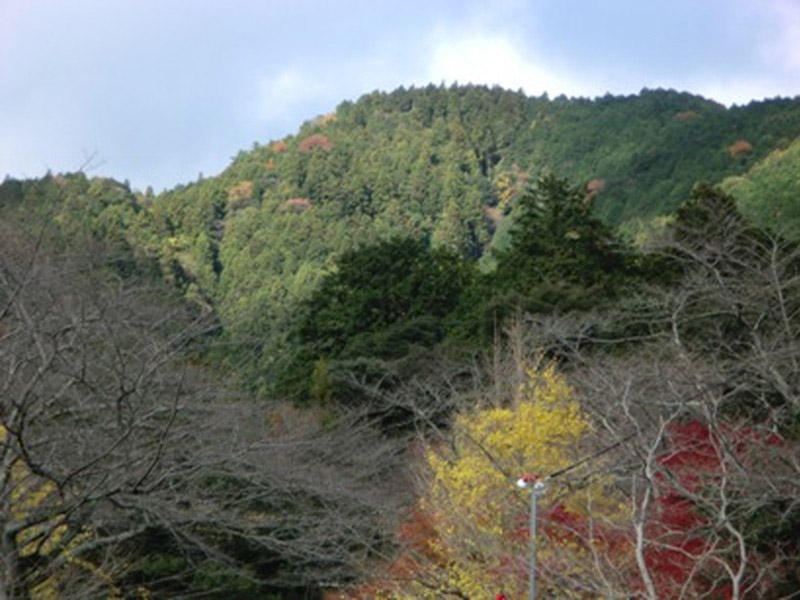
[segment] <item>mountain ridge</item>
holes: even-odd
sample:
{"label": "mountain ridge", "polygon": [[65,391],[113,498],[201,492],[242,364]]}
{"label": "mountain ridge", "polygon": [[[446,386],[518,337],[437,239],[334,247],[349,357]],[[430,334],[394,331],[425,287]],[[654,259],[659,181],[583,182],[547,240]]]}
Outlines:
{"label": "mountain ridge", "polygon": [[241,151],[222,173],[156,194],[136,192],[113,180],[73,174],[26,182],[7,180],[0,188],[0,203],[39,215],[50,213],[66,237],[80,235],[111,239],[126,248],[133,262],[146,261],[202,311],[215,310],[226,333],[257,348],[266,372],[287,342],[287,322],[344,253],[397,236],[409,236],[491,267],[496,247],[506,247],[516,204],[539,175],[552,172],[581,186],[599,218],[632,232],[652,218],[674,212],[698,180],[717,184],[728,177],[741,177],[773,151],[788,147],[800,133],[800,98],[767,100],[729,108],[695,95],[669,90],[643,90],[640,94],[587,99],[532,97],[495,86],[432,86],[366,94],[356,101],[343,101],[334,112],[304,122],[295,134]]}

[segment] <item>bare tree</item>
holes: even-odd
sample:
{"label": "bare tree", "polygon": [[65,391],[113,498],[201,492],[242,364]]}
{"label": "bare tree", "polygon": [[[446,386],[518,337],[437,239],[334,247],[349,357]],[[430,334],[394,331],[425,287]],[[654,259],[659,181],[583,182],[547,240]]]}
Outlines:
{"label": "bare tree", "polygon": [[619,483],[629,496],[634,549],[641,591],[647,598],[699,598],[724,593],[731,598],[764,597],[794,597],[797,587],[797,546],[791,533],[800,513],[800,458],[796,426],[800,396],[798,367],[800,255],[796,244],[751,228],[735,211],[729,199],[714,190],[702,189],[682,214],[671,235],[658,250],[676,275],[672,284],[652,287],[612,313],[571,318],[530,319],[530,335],[551,351],[563,357],[587,407],[594,416],[603,445],[617,444]]}
{"label": "bare tree", "polygon": [[[322,418],[299,417],[289,426],[274,410],[239,397],[234,388],[215,381],[189,360],[193,346],[203,340],[209,323],[140,282],[110,276],[102,257],[82,258],[50,255],[37,242],[6,228],[0,250],[0,600],[25,598],[35,589],[49,589],[77,598],[106,596],[136,582],[129,578],[143,552],[164,551],[178,555],[191,573],[210,561],[254,582],[313,584],[350,580],[384,542],[393,507],[402,497],[402,451],[396,441],[386,439],[361,415],[340,414],[326,425]],[[256,569],[248,562],[261,560],[285,566]],[[172,597],[180,596],[181,586],[170,588]]]}
{"label": "bare tree", "polygon": [[[563,571],[543,569],[554,589],[588,597],[701,598],[796,598],[800,583],[796,533],[800,515],[800,446],[797,428],[800,395],[798,363],[800,331],[800,252],[795,244],[751,227],[736,213],[730,201],[713,190],[703,189],[656,251],[666,278],[602,312],[562,316],[528,316],[510,329],[506,349],[471,369],[438,369],[439,377],[421,378],[396,391],[388,401],[412,414],[442,443],[448,443],[448,414],[491,397],[502,405],[518,377],[514,365],[539,351],[559,360],[595,426],[585,449],[587,459],[566,475],[571,486],[580,487],[582,478],[614,476],[617,491],[626,498],[625,519],[605,519],[600,507],[574,532],[595,559],[581,579],[564,580]],[[614,549],[625,557],[612,561],[586,532],[623,539]],[[414,541],[407,550],[413,560],[426,561],[425,549]]]}

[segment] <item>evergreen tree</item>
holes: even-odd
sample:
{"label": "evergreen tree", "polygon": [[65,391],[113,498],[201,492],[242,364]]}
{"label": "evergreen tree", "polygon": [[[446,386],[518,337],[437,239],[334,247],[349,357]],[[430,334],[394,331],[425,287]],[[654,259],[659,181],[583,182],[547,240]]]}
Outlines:
{"label": "evergreen tree", "polygon": [[326,377],[334,378],[337,366],[345,368],[361,361],[390,361],[404,358],[414,347],[429,348],[443,339],[445,331],[444,319],[457,304],[470,276],[470,267],[455,254],[443,248],[431,249],[423,242],[410,238],[395,237],[391,239],[343,253],[334,270],[325,275],[309,298],[300,303],[292,336],[295,351],[283,372],[280,387],[287,393],[301,398],[308,396],[310,384],[317,390],[317,378],[310,378],[315,365],[328,364]]}
{"label": "evergreen tree", "polygon": [[540,178],[536,185],[520,199],[514,210],[517,214],[511,230],[510,247],[497,252],[497,269],[489,278],[489,285],[496,291],[494,301],[506,314],[513,309],[533,310],[538,312],[576,308],[588,308],[615,295],[624,281],[629,269],[625,248],[613,231],[593,215],[591,199],[580,189],[569,185],[566,180],[549,175]]}

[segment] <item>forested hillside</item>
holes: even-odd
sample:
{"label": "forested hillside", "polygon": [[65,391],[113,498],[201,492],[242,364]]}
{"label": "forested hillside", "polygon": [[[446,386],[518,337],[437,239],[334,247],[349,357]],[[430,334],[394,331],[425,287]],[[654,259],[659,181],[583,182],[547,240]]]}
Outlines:
{"label": "forested hillside", "polygon": [[433,87],[371,93],[303,124],[296,134],[242,151],[222,174],[157,193],[78,172],[0,184],[0,391],[0,530],[3,557],[0,598],[86,597],[297,598],[301,597],[474,598],[525,594],[528,497],[512,485],[526,471],[546,479],[541,552],[543,588],[552,597],[788,598],[800,585],[797,539],[800,424],[798,349],[797,167],[800,100],[772,100],[729,108],[690,94],[659,90],[599,99],[534,98],[494,87]]}
{"label": "forested hillside", "polygon": [[740,176],[730,177],[723,182],[723,187],[737,198],[740,209],[762,227],[774,229],[794,239],[800,238],[800,205],[798,201],[800,194],[800,138],[785,148],[777,149],[756,164],[746,173]]}
{"label": "forested hillside", "polygon": [[585,187],[599,219],[630,232],[639,230],[643,220],[673,212],[697,181],[718,182],[728,176],[740,175],[774,150],[787,147],[800,131],[800,101],[778,99],[730,109],[687,93],[647,90],[636,96],[594,99],[532,98],[520,93],[474,86],[446,88],[431,87],[370,94],[304,124],[293,137],[261,144],[239,154],[222,174],[155,195],[149,191],[136,195],[122,185],[66,175],[39,182],[5,182],[3,198],[22,198],[21,211],[54,211],[64,233],[89,226],[96,235],[115,237],[133,253],[158,264],[165,276],[204,310],[213,310],[242,355],[232,360],[254,364],[253,385],[264,389],[282,367],[292,320],[323,274],[331,271],[342,253],[399,235],[417,239],[493,268],[497,257],[490,249],[506,247],[515,202],[535,179],[549,171]]}

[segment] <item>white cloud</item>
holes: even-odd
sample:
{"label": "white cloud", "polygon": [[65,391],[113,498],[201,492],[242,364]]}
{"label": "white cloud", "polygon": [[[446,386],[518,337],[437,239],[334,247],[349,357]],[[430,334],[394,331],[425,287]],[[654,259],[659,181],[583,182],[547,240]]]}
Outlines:
{"label": "white cloud", "polygon": [[[332,109],[343,99],[357,99],[360,95],[376,90],[390,91],[400,86],[452,83],[497,85],[509,89],[522,89],[531,96],[546,92],[551,95],[587,96],[604,94],[606,90],[599,81],[585,81],[566,69],[533,56],[521,41],[524,36],[515,34],[507,28],[500,31],[485,19],[476,18],[459,27],[437,26],[427,32],[418,32],[413,46],[389,36],[380,47],[371,47],[369,51],[328,61],[323,59],[313,64],[295,63],[258,79],[255,92],[256,102],[249,112],[255,120],[283,130],[282,134],[294,130],[301,121]],[[274,128],[269,134],[279,135]]]}
{"label": "white cloud", "polygon": [[496,85],[510,89],[523,89],[528,95],[538,95],[545,92],[551,95],[565,94],[571,96],[596,94],[599,90],[593,90],[571,78],[564,72],[540,59],[532,59],[524,54],[521,46],[512,35],[490,34],[479,32],[466,32],[459,34],[447,32],[434,41],[427,74],[429,80],[435,82],[451,82]]}
{"label": "white cloud", "polygon": [[746,50],[752,58],[746,67],[722,77],[723,68],[703,80],[695,80],[691,89],[727,104],[737,103],[742,104],[750,101],[779,96],[792,97],[800,95],[800,2],[796,0],[744,0],[740,7],[741,13],[737,14],[741,29],[738,35],[752,38]]}
{"label": "white cloud", "polygon": [[283,133],[271,132],[280,135],[295,130],[302,121],[332,110],[344,99],[356,99],[363,94],[376,90],[390,91],[402,85],[407,85],[420,79],[415,77],[412,69],[413,59],[387,47],[374,51],[369,54],[339,59],[334,62],[320,60],[316,65],[302,67],[297,64],[283,68],[272,75],[259,77],[256,85],[255,104],[250,111],[254,120],[284,129]]}
{"label": "white cloud", "polygon": [[728,106],[736,104],[741,105],[746,104],[753,100],[758,100],[787,94],[776,87],[772,82],[764,80],[755,80],[751,78],[734,77],[730,78],[720,78],[714,79],[704,78],[690,85],[688,89],[691,93],[698,94]]}

